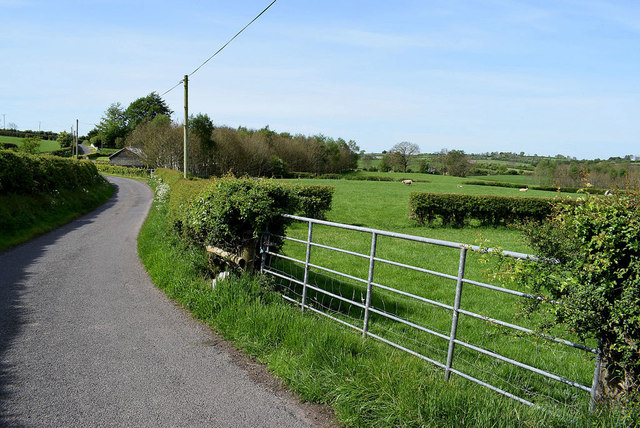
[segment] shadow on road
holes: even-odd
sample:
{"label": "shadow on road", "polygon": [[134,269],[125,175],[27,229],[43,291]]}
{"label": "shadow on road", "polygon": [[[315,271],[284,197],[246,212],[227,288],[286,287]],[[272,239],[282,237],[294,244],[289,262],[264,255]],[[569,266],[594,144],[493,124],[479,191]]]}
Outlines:
{"label": "shadow on road", "polygon": [[6,414],[2,403],[7,401],[10,391],[10,387],[15,381],[12,376],[12,367],[8,364],[6,356],[14,342],[32,317],[33,309],[26,306],[23,298],[29,290],[30,268],[46,251],[65,235],[90,223],[95,222],[98,216],[115,205],[118,200],[118,184],[112,183],[115,189],[112,197],[105,203],[93,211],[55,230],[12,248],[0,252],[0,426],[6,426],[11,415]]}

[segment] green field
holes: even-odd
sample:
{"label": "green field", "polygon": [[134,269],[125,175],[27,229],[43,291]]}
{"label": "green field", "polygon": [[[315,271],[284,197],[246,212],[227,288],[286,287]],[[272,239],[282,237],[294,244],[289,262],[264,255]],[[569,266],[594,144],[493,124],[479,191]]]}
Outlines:
{"label": "green field", "polygon": [[[60,146],[58,142],[54,140],[40,140],[40,147],[39,149],[40,153],[48,153],[60,149]],[[0,136],[0,142],[4,143],[4,142],[16,144],[20,147],[22,145],[23,139],[18,137],[4,136]]]}
{"label": "green field", "polygon": [[[398,178],[429,179],[428,183],[403,184],[399,182],[381,182],[346,180],[299,180],[305,184],[334,185],[335,191],[332,209],[326,217],[330,221],[473,245],[482,245],[527,253],[533,252],[517,229],[502,227],[476,227],[454,228],[438,226],[421,227],[409,218],[408,202],[410,191],[445,193],[486,194],[508,196],[523,196],[517,188],[466,185],[463,178],[414,174],[377,173]],[[462,317],[459,329],[460,338],[475,345],[588,385],[593,375],[592,357],[581,351],[539,341],[535,337],[519,338],[472,318]],[[588,400],[588,395],[518,370],[507,364],[495,366],[495,362],[460,347],[458,367],[471,374],[513,393],[519,393],[511,384],[525,383],[528,389],[523,398],[535,401],[537,395],[545,395],[547,399],[574,405],[584,405]],[[460,250],[382,237],[378,240],[377,257],[456,276]],[[373,281],[451,306],[454,302],[455,281],[441,278],[389,265],[377,263]],[[535,329],[536,319],[522,319],[517,316],[521,298],[467,285],[464,290],[462,308],[489,317]],[[399,299],[397,295],[385,292],[375,296],[373,306],[447,335],[451,325],[451,312],[440,308]],[[426,353],[443,364],[446,359],[447,341],[417,332],[379,316],[372,316],[371,331],[389,338],[416,352]],[[313,242],[362,254],[370,253],[371,234],[316,225],[313,232]],[[369,260],[320,248],[313,248],[312,263],[363,279],[367,278]],[[364,296],[367,292],[362,284],[312,269],[311,279],[321,288],[345,297]],[[308,296],[320,306],[328,307],[344,320],[358,325],[362,317],[362,309],[312,291]],[[490,283],[492,261],[477,253],[470,252],[464,277],[477,281]],[[306,249],[303,244],[287,241],[283,249],[285,255],[304,261]],[[289,228],[288,235],[298,239],[306,239],[308,225],[297,223]],[[280,262],[275,265],[279,270],[300,273],[300,268],[290,262]],[[556,193],[531,190],[525,196],[553,197]],[[293,287],[292,293],[300,295],[300,287]],[[563,335],[558,328],[553,334]]]}

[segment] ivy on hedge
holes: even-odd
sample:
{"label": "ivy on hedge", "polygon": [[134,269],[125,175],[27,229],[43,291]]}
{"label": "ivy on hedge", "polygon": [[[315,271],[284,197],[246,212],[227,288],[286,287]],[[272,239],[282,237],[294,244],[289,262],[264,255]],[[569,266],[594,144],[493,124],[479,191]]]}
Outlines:
{"label": "ivy on hedge", "polygon": [[71,189],[90,186],[104,179],[99,174],[95,166],[89,161],[66,159],[50,156],[31,155],[7,150],[0,150],[0,194],[7,194],[11,193],[24,194],[46,193],[61,189]]}
{"label": "ivy on hedge", "polygon": [[558,199],[554,198],[535,198],[507,197],[488,195],[477,196],[473,195],[449,194],[440,194],[420,192],[412,192],[410,196],[409,205],[412,219],[423,225],[432,223],[436,218],[440,218],[444,226],[451,225],[457,227],[461,227],[471,219],[479,220],[483,225],[505,225],[524,219],[543,221],[552,211],[552,204]]}

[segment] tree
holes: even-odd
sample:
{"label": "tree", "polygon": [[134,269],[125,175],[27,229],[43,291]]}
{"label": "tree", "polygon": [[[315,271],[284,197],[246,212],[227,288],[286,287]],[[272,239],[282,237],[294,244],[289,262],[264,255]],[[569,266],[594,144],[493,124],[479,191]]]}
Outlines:
{"label": "tree", "polygon": [[389,153],[385,153],[382,157],[378,165],[378,170],[381,172],[387,172],[391,170],[392,168],[392,155]]}
{"label": "tree", "polygon": [[146,96],[139,98],[132,102],[124,112],[124,116],[126,120],[128,129],[130,131],[134,129],[137,125],[143,121],[149,121],[159,115],[165,115],[169,116],[173,113],[169,108],[165,102],[155,91]]}
{"label": "tree", "polygon": [[448,175],[462,177],[466,177],[471,169],[471,163],[468,156],[462,150],[452,150],[442,149],[439,154],[435,157],[434,162],[437,169],[445,175]]}
{"label": "tree", "polygon": [[109,106],[102,118],[100,123],[97,127],[100,133],[103,145],[110,147],[116,147],[116,142],[117,138],[124,139],[128,133],[127,120],[125,113],[120,103],[114,103]]}
{"label": "tree", "polygon": [[21,151],[32,154],[37,154],[39,153],[40,141],[39,137],[27,137],[22,140],[22,144],[20,148]]}
{"label": "tree", "polygon": [[189,120],[189,126],[191,134],[198,139],[201,144],[208,149],[212,149],[215,144],[212,138],[212,133],[214,129],[214,125],[212,121],[207,114],[198,113],[196,116],[191,116]]}
{"label": "tree", "polygon": [[395,145],[391,148],[390,153],[392,154],[391,161],[393,163],[403,170],[404,173],[406,173],[408,165],[411,159],[420,152],[419,145],[405,141]]}
{"label": "tree", "polygon": [[528,311],[542,316],[542,324],[551,327],[560,325],[584,339],[597,339],[602,355],[602,365],[599,389],[602,396],[610,399],[629,398],[640,391],[640,193],[636,191],[605,197],[588,197],[576,203],[560,203],[556,205],[554,213],[547,221],[535,226],[527,225],[523,230],[539,257],[538,261],[513,263],[516,280],[545,301],[559,301],[560,305],[550,305],[537,302],[527,307]]}
{"label": "tree", "polygon": [[74,139],[73,135],[70,133],[63,131],[58,134],[57,141],[59,144],[61,148],[71,147],[73,143]]}
{"label": "tree", "polygon": [[127,139],[127,145],[142,149],[143,156],[143,160],[146,166],[154,168],[164,168],[179,169],[183,164],[183,127],[179,127],[172,123],[169,117],[165,115],[158,115],[153,120],[140,123],[131,133]]}

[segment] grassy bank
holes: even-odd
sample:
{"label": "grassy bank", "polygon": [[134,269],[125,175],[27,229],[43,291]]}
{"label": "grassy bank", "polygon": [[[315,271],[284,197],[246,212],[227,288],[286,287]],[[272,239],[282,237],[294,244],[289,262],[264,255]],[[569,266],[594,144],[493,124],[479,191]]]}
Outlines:
{"label": "grassy bank", "polygon": [[8,194],[0,195],[0,250],[11,247],[54,229],[80,216],[93,210],[108,200],[114,192],[113,186],[105,181],[90,188],[64,189],[50,193],[28,194]]}
{"label": "grassy bank", "polygon": [[155,202],[138,240],[139,254],[154,283],[191,312],[197,318],[204,321],[247,352],[265,364],[305,400],[327,404],[333,407],[341,424],[348,426],[586,426],[613,426],[624,421],[615,419],[615,415],[603,414],[596,416],[585,413],[548,413],[526,407],[483,388],[473,387],[459,378],[445,383],[440,371],[416,358],[371,340],[363,340],[358,334],[310,313],[303,313],[283,301],[266,279],[255,276],[232,278],[213,289],[205,274],[206,256],[202,249],[186,248],[170,226],[169,205],[167,197],[161,202]]}

